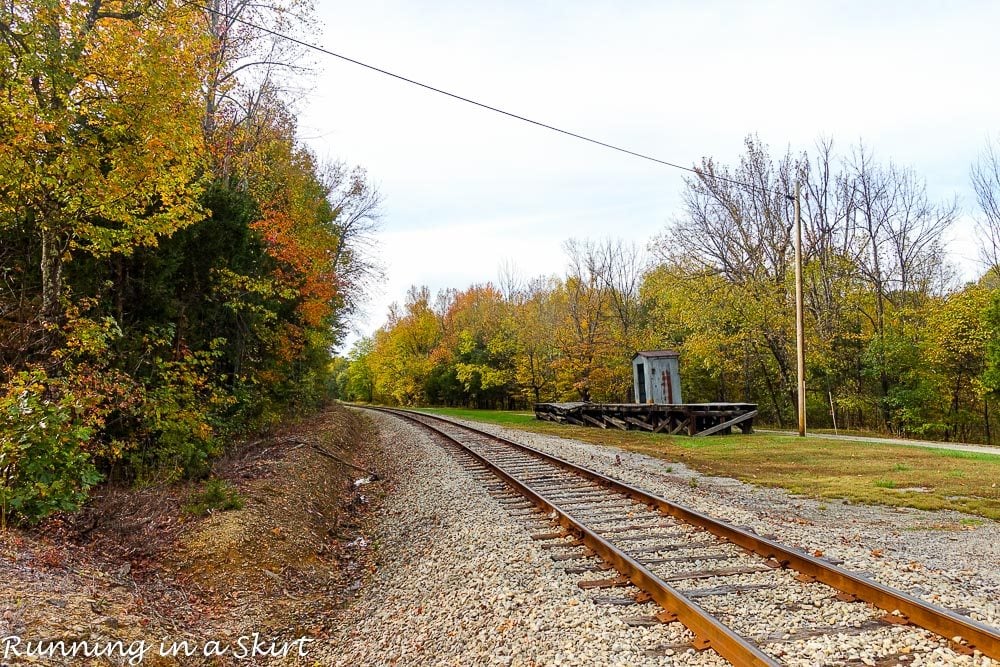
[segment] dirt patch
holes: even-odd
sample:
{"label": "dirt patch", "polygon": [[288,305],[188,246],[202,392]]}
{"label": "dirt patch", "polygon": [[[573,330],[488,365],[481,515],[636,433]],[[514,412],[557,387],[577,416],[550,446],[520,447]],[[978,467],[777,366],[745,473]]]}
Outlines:
{"label": "dirt patch", "polygon": [[[376,439],[369,418],[336,405],[323,412],[286,426],[270,436],[235,448],[214,466],[213,475],[237,488],[244,507],[193,518],[181,509],[200,486],[192,484],[139,490],[105,489],[80,514],[53,519],[35,530],[0,533],[0,638],[14,636],[30,641],[89,642],[93,646],[115,640],[151,644],[140,664],[248,664],[309,662],[308,658],[237,659],[233,654],[253,646],[253,634],[258,632],[261,648],[295,656],[299,647],[310,650],[321,645],[330,632],[334,611],[359,588],[371,566],[371,551],[361,534],[372,502],[383,492],[366,447]],[[157,656],[162,637],[170,643],[184,641],[202,653],[181,658]],[[123,655],[111,657],[55,659],[47,664],[128,664]],[[213,640],[231,651],[222,656],[204,656],[205,643]],[[0,644],[0,664],[21,664],[11,654],[4,659],[4,645]]]}

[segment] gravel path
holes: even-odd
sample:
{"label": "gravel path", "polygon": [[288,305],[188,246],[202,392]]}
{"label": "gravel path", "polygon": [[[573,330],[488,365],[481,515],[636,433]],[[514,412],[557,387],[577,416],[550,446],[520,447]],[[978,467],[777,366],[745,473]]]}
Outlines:
{"label": "gravel path", "polygon": [[667,644],[690,642],[693,637],[678,624],[631,628],[621,619],[638,614],[636,610],[595,605],[577,585],[581,577],[564,573],[520,521],[516,520],[423,431],[384,415],[374,415],[381,429],[382,447],[392,452],[390,477],[396,480],[383,505],[376,537],[380,568],[354,604],[345,613],[339,634],[332,638],[330,655],[317,657],[319,664],[350,665],[721,665],[728,664],[711,651],[698,653],[679,650],[671,656],[646,656],[643,652]]}
{"label": "gravel path", "polygon": [[[698,653],[675,647],[692,638],[679,624],[631,627],[623,619],[654,611],[647,607],[598,605],[593,598],[617,593],[582,591],[577,585],[582,575],[568,575],[562,568],[578,561],[554,563],[540,542],[530,540],[530,532],[546,529],[544,523],[526,529],[526,521],[512,516],[424,432],[386,415],[376,415],[394,486],[384,501],[374,540],[378,546],[379,569],[352,607],[346,610],[329,655],[320,657],[320,664],[355,665],[487,665],[712,665],[727,664],[712,651]],[[1000,625],[1000,531],[993,521],[965,531],[943,531],[935,527],[957,524],[961,515],[815,502],[770,489],[760,489],[729,479],[702,477],[677,464],[611,448],[475,424],[609,474],[794,545],[845,560],[845,566],[939,604],[961,610],[991,625]],[[855,646],[812,638],[783,644],[786,651],[810,656],[788,664],[875,664],[869,634]],[[878,631],[877,639],[908,657],[938,646],[937,638],[915,639],[913,630],[891,628]],[[826,618],[840,614],[848,622],[870,616],[864,605],[829,605],[818,602],[812,613]],[[993,664],[986,658],[958,658],[949,650],[939,649],[928,659],[908,660],[905,664]],[[737,598],[736,605],[760,604],[763,613],[776,603],[765,596]],[[735,601],[719,598],[720,613]],[[775,626],[776,638],[790,639]],[[770,612],[761,616],[766,631]]]}

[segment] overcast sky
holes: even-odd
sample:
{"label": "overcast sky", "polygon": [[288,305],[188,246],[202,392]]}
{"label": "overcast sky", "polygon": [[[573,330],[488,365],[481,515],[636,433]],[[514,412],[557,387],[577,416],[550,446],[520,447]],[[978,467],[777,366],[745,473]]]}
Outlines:
{"label": "overcast sky", "polygon": [[[968,168],[989,137],[999,134],[1000,3],[987,1],[711,2],[592,2],[588,0],[476,2],[377,0],[338,2],[317,0],[321,25],[314,42],[345,55],[509,111],[688,166],[706,155],[731,164],[737,160],[747,133],[757,133],[774,153],[811,148],[820,136],[832,137],[844,152],[861,139],[881,158],[912,167],[925,177],[934,198],[958,197],[970,214],[974,207]],[[501,262],[512,261],[525,276],[563,272],[562,242],[568,238],[620,236],[645,244],[678,214],[684,172],[625,156],[442,97],[334,58],[317,55],[319,71],[310,94],[300,104],[300,134],[320,157],[364,166],[385,197],[379,255],[388,270],[380,294],[373,295],[364,334],[382,325],[389,302],[402,301],[410,284],[428,285],[432,291],[496,279]],[[976,254],[971,224],[966,219],[954,230],[953,257],[972,278]]]}

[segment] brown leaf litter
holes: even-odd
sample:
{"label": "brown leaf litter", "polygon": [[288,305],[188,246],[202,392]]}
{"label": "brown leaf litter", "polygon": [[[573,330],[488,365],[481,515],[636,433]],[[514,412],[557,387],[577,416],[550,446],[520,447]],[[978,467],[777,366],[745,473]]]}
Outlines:
{"label": "brown leaf litter", "polygon": [[[297,654],[319,646],[329,634],[336,609],[356,592],[373,566],[373,553],[363,536],[365,522],[383,487],[372,472],[374,429],[367,416],[333,405],[320,413],[285,426],[271,436],[237,446],[214,466],[213,475],[234,484],[244,500],[244,508],[193,519],[180,509],[197,486],[192,484],[136,489],[103,487],[80,514],[56,517],[33,529],[0,531],[0,642],[6,637],[105,646],[118,639],[124,648],[142,640],[151,647],[141,658],[142,665],[313,664]],[[107,665],[129,663],[123,652],[110,657],[43,658],[39,664]],[[196,654],[184,657],[160,656],[162,639],[164,650],[185,639]],[[0,664],[34,663],[30,656],[4,655],[5,644],[0,643]],[[256,634],[260,651],[289,656],[248,659]]]}

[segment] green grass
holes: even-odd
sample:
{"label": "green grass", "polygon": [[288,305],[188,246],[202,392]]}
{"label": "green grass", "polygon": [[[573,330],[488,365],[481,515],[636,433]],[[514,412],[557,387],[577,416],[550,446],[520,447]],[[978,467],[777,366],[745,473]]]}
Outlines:
{"label": "green grass", "polygon": [[753,484],[783,488],[793,493],[819,498],[838,498],[860,503],[915,507],[928,510],[951,509],[1000,521],[1000,455],[932,448],[826,439],[821,436],[798,437],[793,435],[773,434],[733,435],[696,438],[562,425],[536,420],[531,412],[435,408],[426,412],[503,425],[507,427],[613,446],[685,464],[703,474],[737,478]]}
{"label": "green grass", "polygon": [[975,452],[960,450],[952,450],[933,448],[927,448],[927,450],[937,456],[949,458],[966,459],[966,460],[979,461],[995,462],[1000,458],[1000,454],[995,455],[987,453]]}
{"label": "green grass", "polygon": [[529,427],[537,423],[533,412],[520,411],[481,410],[462,408],[420,408],[425,412],[458,418],[491,423],[512,427]]}
{"label": "green grass", "polygon": [[202,490],[193,493],[188,502],[181,508],[184,512],[192,516],[199,517],[204,516],[214,511],[225,511],[242,509],[245,503],[234,486],[228,482],[220,479],[210,479],[204,483]]}

